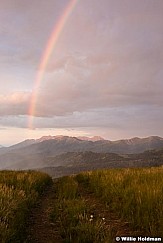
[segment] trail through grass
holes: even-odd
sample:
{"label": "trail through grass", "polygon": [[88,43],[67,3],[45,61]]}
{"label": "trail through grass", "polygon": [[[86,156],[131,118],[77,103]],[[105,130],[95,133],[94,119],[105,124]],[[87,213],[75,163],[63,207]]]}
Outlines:
{"label": "trail through grass", "polygon": [[37,204],[32,209],[30,213],[30,216],[27,222],[27,230],[28,234],[27,239],[23,242],[26,243],[58,243],[62,242],[62,239],[60,233],[59,225],[57,221],[53,222],[51,221],[50,216],[54,206],[56,203],[56,194],[55,183],[54,183],[46,189],[44,193],[37,202]]}
{"label": "trail through grass", "polygon": [[[163,167],[158,168],[132,169],[120,169],[102,170],[90,172],[85,172],[74,176],[64,177],[54,180],[53,185],[51,178],[45,174],[34,172],[0,172],[0,236],[3,243],[25,243],[29,242],[50,243],[57,243],[61,242],[70,243],[114,243],[116,236],[140,236],[163,237]],[[24,238],[24,232],[28,233],[28,237]]]}
{"label": "trail through grass", "polygon": [[108,239],[111,239],[111,233],[109,224],[106,223],[105,215],[101,212],[104,205],[100,204],[100,212],[94,208],[97,206],[90,203],[85,193],[81,193],[77,180],[73,177],[66,177],[59,179],[56,186],[57,190],[57,200],[58,198],[57,204],[55,204],[52,212],[51,217],[52,222],[58,221],[60,225],[60,231],[63,241],[63,242],[86,243],[92,242],[96,243],[101,242],[112,242]]}

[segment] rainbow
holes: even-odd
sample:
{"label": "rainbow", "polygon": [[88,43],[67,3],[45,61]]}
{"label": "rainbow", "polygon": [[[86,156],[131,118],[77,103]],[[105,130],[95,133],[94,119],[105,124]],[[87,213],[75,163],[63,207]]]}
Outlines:
{"label": "rainbow", "polygon": [[54,48],[63,29],[65,25],[68,18],[72,12],[78,0],[70,0],[63,12],[62,14],[55,25],[53,30],[48,40],[39,64],[38,69],[34,83],[34,85],[28,113],[29,117],[28,123],[28,127],[32,129],[33,127],[33,121],[35,114],[35,108],[36,106],[38,89],[43,78],[47,65]]}

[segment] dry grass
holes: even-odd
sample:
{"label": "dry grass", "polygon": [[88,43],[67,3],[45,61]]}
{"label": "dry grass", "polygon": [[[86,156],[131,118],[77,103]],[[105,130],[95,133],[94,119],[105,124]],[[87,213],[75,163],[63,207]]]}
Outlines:
{"label": "dry grass", "polygon": [[22,236],[25,229],[25,224],[27,215],[30,208],[37,200],[39,195],[44,190],[45,186],[51,182],[51,178],[47,175],[39,172],[34,172],[30,171],[26,172],[20,171],[19,172],[13,171],[0,171],[0,238],[2,243],[11,242],[22,242]]}
{"label": "dry grass", "polygon": [[134,231],[141,232],[145,235],[156,236],[163,237],[163,167],[156,167],[158,168],[130,169],[120,169],[104,170],[84,173],[77,176],[78,180],[86,186],[90,188],[102,201],[106,203],[109,208],[114,212],[116,212],[121,219],[128,221],[131,227]]}

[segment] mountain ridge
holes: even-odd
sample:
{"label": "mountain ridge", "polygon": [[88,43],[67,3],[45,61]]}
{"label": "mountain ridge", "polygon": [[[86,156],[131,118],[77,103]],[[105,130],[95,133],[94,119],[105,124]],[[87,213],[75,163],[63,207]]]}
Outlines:
{"label": "mountain ridge", "polygon": [[94,142],[101,141],[105,141],[109,142],[113,144],[116,144],[122,142],[128,144],[138,143],[142,142],[143,143],[144,141],[149,142],[155,139],[156,140],[158,140],[163,141],[163,138],[158,136],[152,136],[140,138],[139,137],[135,137],[128,139],[124,139],[112,140],[106,139],[100,136],[86,137],[88,136],[76,136],[78,137],[73,136],[55,135],[56,136],[46,135],[48,136],[43,136],[37,139],[27,139],[20,142],[16,144],[6,147],[5,147],[1,145],[0,144],[0,148],[16,148],[25,147],[25,146],[50,140],[62,140],[66,138],[78,139],[84,141],[90,141]]}
{"label": "mountain ridge", "polygon": [[[10,147],[0,149],[0,169],[11,168],[17,168],[16,165],[19,165],[19,169],[28,168],[46,167],[48,161],[59,155],[69,153],[82,153],[86,152],[99,153],[113,153],[118,155],[133,154],[143,153],[145,150],[159,149],[163,148],[163,138],[157,136],[153,136],[145,138],[136,138],[121,140],[113,141],[102,139],[98,139],[95,141],[86,140],[82,140],[77,137],[61,136],[45,136],[38,139],[30,139],[14,145]],[[129,156],[125,156],[126,159]]]}

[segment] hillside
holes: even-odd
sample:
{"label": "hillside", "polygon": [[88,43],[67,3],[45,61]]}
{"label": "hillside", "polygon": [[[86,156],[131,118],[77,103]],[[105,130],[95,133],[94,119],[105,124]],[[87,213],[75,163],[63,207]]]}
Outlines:
{"label": "hillside", "polygon": [[50,159],[47,162],[47,166],[41,169],[40,170],[45,172],[55,178],[56,177],[60,177],[66,175],[76,174],[81,172],[82,171],[95,170],[105,168],[127,168],[146,167],[159,166],[163,165],[163,148],[162,150],[154,151],[147,151],[141,154],[119,155],[112,153],[100,153],[86,152],[74,153],[76,152],[62,154]]}

